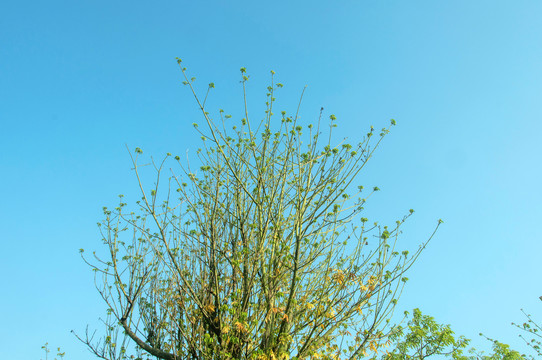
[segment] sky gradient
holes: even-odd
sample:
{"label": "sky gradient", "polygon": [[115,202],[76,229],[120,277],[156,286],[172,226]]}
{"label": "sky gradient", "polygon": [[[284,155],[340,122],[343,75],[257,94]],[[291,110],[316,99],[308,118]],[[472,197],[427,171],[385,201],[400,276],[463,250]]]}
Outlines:
{"label": "sky gradient", "polygon": [[4,0],[0,5],[0,187],[2,194],[0,213],[1,238],[0,265],[0,357],[12,360],[44,359],[40,346],[46,342],[67,352],[66,359],[93,358],[69,331],[84,332],[86,324],[95,327],[105,308],[93,286],[93,274],[78,256],[78,248],[99,249],[101,244],[96,223],[102,219],[101,206],[114,206],[121,192],[129,204],[137,200],[137,184],[131,171],[128,148],[141,147],[147,155],[194,154],[199,142],[190,124],[201,119],[194,101],[182,80],[174,57],[181,57],[202,92],[211,80],[217,86],[208,104],[211,112],[223,108],[237,118],[242,117],[242,92],[239,82],[239,68],[245,66],[250,75],[248,100],[251,113],[263,115],[266,89],[272,69],[284,87],[277,95],[277,106],[293,113],[304,85],[308,85],[301,108],[302,121],[315,122],[321,107],[338,118],[337,138],[361,139],[371,124],[381,129],[393,118],[398,121],[359,179],[364,185],[382,189],[367,204],[365,217],[390,224],[413,208],[417,211],[404,228],[403,247],[414,249],[429,236],[440,217],[445,222],[409,274],[410,279],[397,310],[419,309],[471,339],[478,348],[490,349],[490,344],[478,336],[479,331],[521,350],[525,349],[510,322],[523,322],[522,307],[542,322],[540,253],[542,249],[539,227],[542,216],[542,140],[542,2],[532,0],[378,1],[164,1],[153,3],[138,1],[46,1]]}

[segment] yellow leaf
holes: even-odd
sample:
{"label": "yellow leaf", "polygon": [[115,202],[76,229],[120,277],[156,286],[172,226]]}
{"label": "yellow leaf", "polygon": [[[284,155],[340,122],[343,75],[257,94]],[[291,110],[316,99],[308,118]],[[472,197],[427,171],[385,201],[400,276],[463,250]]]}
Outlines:
{"label": "yellow leaf", "polygon": [[362,304],[358,305],[355,309],[361,316],[363,314],[361,305]]}
{"label": "yellow leaf", "polygon": [[237,327],[238,331],[244,332],[245,330],[245,329],[244,325],[240,322],[236,322],[235,325]]}

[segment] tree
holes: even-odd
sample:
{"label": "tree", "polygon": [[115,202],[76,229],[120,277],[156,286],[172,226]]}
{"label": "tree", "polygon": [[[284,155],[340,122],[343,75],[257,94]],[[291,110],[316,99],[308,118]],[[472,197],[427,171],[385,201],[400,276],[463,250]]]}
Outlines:
{"label": "tree", "polygon": [[[470,341],[462,336],[456,339],[450,325],[442,325],[437,323],[432,316],[423,315],[419,309],[414,309],[412,318],[408,322],[406,328],[400,326],[396,327],[390,337],[390,340],[394,343],[395,347],[391,352],[386,352],[386,355],[382,356],[382,360],[396,360],[417,359],[421,360],[433,356],[444,356],[455,359],[463,359],[463,351],[468,345]],[[404,315],[409,315],[406,311]]]}
{"label": "tree", "polygon": [[486,339],[492,342],[492,346],[493,354],[487,355],[483,355],[483,352],[477,353],[474,348],[471,352],[477,354],[477,356],[472,356],[468,359],[493,360],[524,360],[526,355],[521,355],[518,351],[511,349],[509,345],[502,343],[497,340],[491,339],[486,337]]}
{"label": "tree", "polygon": [[[436,322],[434,318],[427,315],[423,315],[419,309],[413,309],[413,315],[408,322],[406,327],[396,326],[390,336],[390,340],[393,344],[393,350],[387,351],[381,356],[381,360],[422,360],[431,357],[442,357],[451,358],[457,360],[524,360],[525,356],[514,350],[508,345],[480,334],[492,343],[492,353],[484,356],[484,352],[471,347],[465,354],[465,350],[471,341],[463,336],[455,337],[450,325],[442,325]],[[405,316],[408,316],[408,312],[405,312]]]}
{"label": "tree", "polygon": [[[143,180],[140,161],[143,151],[137,147],[130,155],[141,193],[141,201],[136,201],[137,211],[128,211],[122,195],[116,209],[103,208],[105,219],[99,224],[103,242],[107,250],[103,256],[95,253],[92,261],[81,255],[96,273],[96,286],[108,309],[105,338],[96,342],[87,330],[86,337],[78,337],[101,359],[152,358],[160,359],[357,359],[378,348],[387,338],[391,314],[406,280],[404,274],[428,242],[423,243],[413,255],[396,250],[401,226],[413,210],[392,226],[369,225],[368,219],[360,216],[366,201],[377,188],[368,193],[353,182],[390,129],[375,132],[373,126],[357,146],[344,143],[333,146],[331,134],[337,119],[331,114],[328,134],[321,131],[322,108],[316,125],[301,126],[298,106],[294,116],[282,111],[280,119],[273,117],[275,93],[283,84],[275,83],[272,71],[264,118],[255,124],[249,116],[246,99],[247,70],[241,68],[244,114],[239,124],[229,124],[231,116],[220,110],[218,122],[212,119],[204,104],[215,84],[210,83],[203,101],[196,94],[193,81],[178,58],[186,86],[190,89],[203,116],[205,131],[194,125],[204,144],[197,152],[200,165],[197,171],[170,154],[158,163],[151,157],[156,179],[150,190]],[[179,163],[180,174],[174,173],[163,183],[165,165],[172,157]]]}
{"label": "tree", "polygon": [[[530,340],[526,339],[521,333],[519,336],[533,351],[538,357],[542,356],[541,347],[541,341],[539,340],[542,336],[540,332],[542,329],[541,325],[540,325],[533,320],[531,315],[526,313],[522,308],[521,310],[527,319],[527,321],[521,324],[512,323],[512,325],[527,333],[529,337],[533,336]],[[524,359],[529,358],[534,360],[535,356],[531,354],[521,354],[515,350],[511,350],[509,345],[500,342],[486,337],[489,341],[493,342],[493,346],[494,354],[488,357],[483,357],[484,360],[503,359]],[[542,301],[542,295],[538,298]],[[480,335],[485,337],[485,335],[481,334]]]}

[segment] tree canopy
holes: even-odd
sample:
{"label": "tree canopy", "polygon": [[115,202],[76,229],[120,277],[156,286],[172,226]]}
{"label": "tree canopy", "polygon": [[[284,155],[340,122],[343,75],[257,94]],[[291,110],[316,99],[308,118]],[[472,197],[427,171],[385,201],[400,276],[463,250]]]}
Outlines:
{"label": "tree canopy", "polygon": [[[118,206],[113,209],[104,208],[104,219],[99,225],[106,252],[95,252],[93,258],[83,257],[96,273],[96,286],[108,309],[104,337],[97,339],[87,331],[81,338],[98,358],[111,359],[155,358],[160,359],[258,359],[262,360],[315,359],[358,359],[375,352],[389,340],[391,315],[406,279],[405,273],[421,252],[426,242],[412,255],[398,249],[397,242],[402,224],[414,211],[409,211],[392,226],[381,226],[362,215],[366,201],[378,188],[366,189],[355,180],[391,128],[375,131],[373,125],[358,143],[332,143],[332,133],[338,118],[331,114],[325,127],[322,108],[315,124],[301,124],[298,107],[292,115],[283,110],[278,117],[274,115],[275,93],[284,85],[275,82],[272,72],[263,119],[254,122],[246,103],[247,72],[240,68],[244,107],[241,121],[235,121],[221,109],[213,119],[204,104],[215,86],[210,82],[203,99],[197,96],[194,81],[178,58],[185,84],[190,90],[203,116],[203,126],[192,124],[202,139],[197,168],[168,153],[160,162],[150,158],[156,181],[150,186],[143,180],[141,159],[145,156],[139,147],[129,154],[142,197],[131,211],[121,194]],[[165,170],[171,160],[177,161],[177,169],[166,175]]]}
{"label": "tree canopy", "polygon": [[418,309],[414,309],[411,317],[405,326],[399,326],[395,327],[390,339],[393,346],[381,356],[381,360],[422,360],[428,358],[445,358],[457,360],[523,360],[527,358],[535,359],[532,356],[524,355],[515,350],[511,349],[509,345],[501,342],[497,340],[486,337],[482,334],[492,345],[492,350],[490,354],[486,355],[484,351],[480,351],[474,348],[467,348],[471,340],[463,336],[455,337],[450,325],[444,325],[437,323],[433,317],[424,314]]}

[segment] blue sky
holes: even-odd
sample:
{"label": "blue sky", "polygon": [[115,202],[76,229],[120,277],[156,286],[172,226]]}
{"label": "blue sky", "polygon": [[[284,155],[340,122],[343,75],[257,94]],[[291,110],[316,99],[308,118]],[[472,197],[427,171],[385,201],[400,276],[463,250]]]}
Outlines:
{"label": "blue sky", "polygon": [[479,331],[524,350],[510,321],[524,321],[520,307],[542,320],[540,255],[542,251],[539,227],[542,216],[541,126],[542,112],[542,2],[532,0],[378,1],[160,1],[46,1],[4,0],[0,5],[0,169],[2,248],[0,255],[0,323],[1,358],[16,360],[43,358],[40,347],[47,340],[52,347],[61,346],[69,359],[92,358],[70,333],[72,329],[82,333],[87,323],[94,327],[105,309],[93,287],[93,275],[78,257],[78,248],[100,249],[97,226],[103,205],[114,205],[120,192],[135,202],[136,185],[125,144],[156,156],[169,152],[183,154],[199,144],[190,124],[199,119],[195,103],[181,83],[181,74],[173,58],[181,57],[202,88],[211,80],[217,85],[209,109],[223,108],[234,115],[242,112],[239,68],[245,66],[250,74],[249,103],[253,113],[264,112],[265,91],[271,69],[285,86],[277,96],[279,106],[292,112],[304,85],[308,85],[300,115],[307,122],[315,120],[321,107],[339,118],[338,134],[359,140],[370,125],[383,128],[394,117],[398,123],[359,179],[363,184],[382,188],[366,206],[368,218],[391,223],[412,208],[417,211],[404,230],[403,246],[413,249],[429,236],[439,217],[446,221],[408,276],[411,280],[398,306],[399,310],[417,307],[471,339],[480,348],[490,348],[478,335]]}

